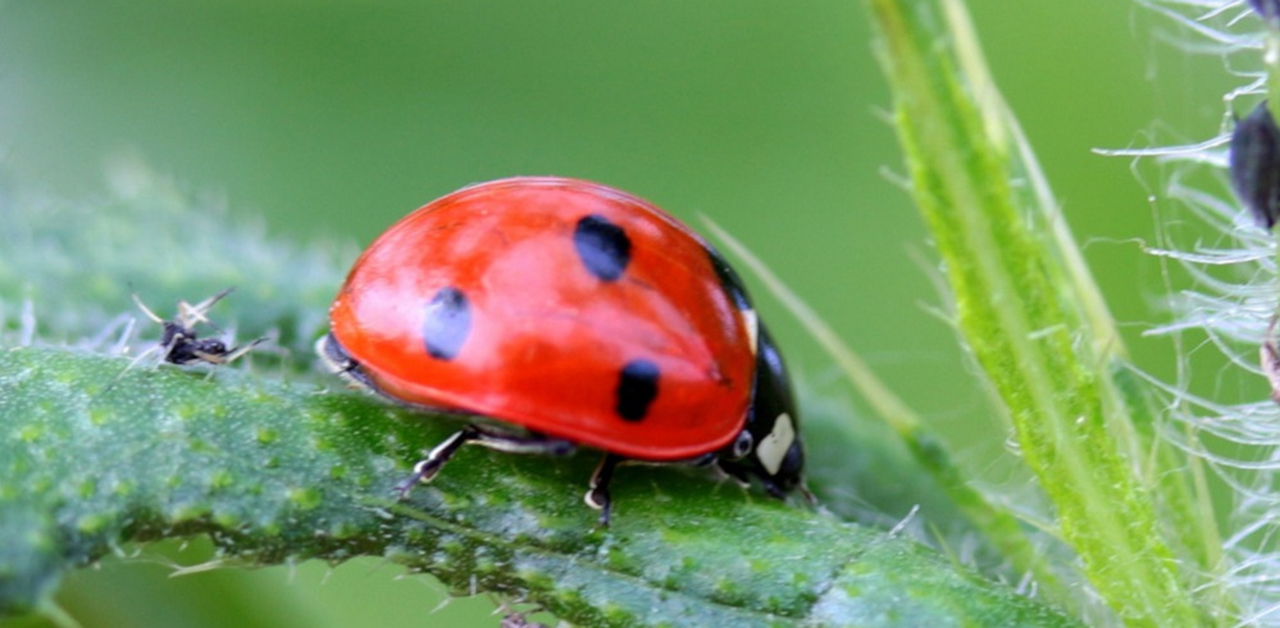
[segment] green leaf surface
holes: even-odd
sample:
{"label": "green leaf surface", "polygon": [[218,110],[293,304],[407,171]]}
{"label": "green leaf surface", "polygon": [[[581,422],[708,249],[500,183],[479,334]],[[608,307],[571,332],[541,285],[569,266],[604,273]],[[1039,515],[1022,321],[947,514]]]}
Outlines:
{"label": "green leaf surface", "polygon": [[487,590],[523,595],[576,624],[611,626],[707,625],[764,626],[1077,625],[1072,621],[907,541],[750,493],[692,470],[628,467],[617,477],[615,523],[609,530],[593,530],[594,513],[580,503],[580,485],[589,474],[595,456],[581,455],[558,461],[465,449],[435,482],[399,502],[392,491],[420,450],[442,439],[457,424],[390,407],[370,397],[266,380],[250,372],[187,370],[64,349],[10,348],[0,352],[0,529],[0,605],[6,615],[34,608],[50,592],[66,569],[85,564],[128,542],[207,533],[226,556],[259,565],[307,557],[341,560],[359,555],[379,555],[436,575],[458,591]]}

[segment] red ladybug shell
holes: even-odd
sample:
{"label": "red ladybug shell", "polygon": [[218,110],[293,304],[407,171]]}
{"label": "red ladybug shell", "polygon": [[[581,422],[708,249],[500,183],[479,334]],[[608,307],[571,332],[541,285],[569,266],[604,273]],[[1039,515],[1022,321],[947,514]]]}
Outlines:
{"label": "red ladybug shell", "polygon": [[377,391],[401,401],[488,416],[541,433],[633,458],[660,461],[693,458],[725,447],[742,432],[755,376],[754,329],[720,279],[705,243],[685,226],[647,201],[597,183],[553,177],[522,177],[489,182],[462,189],[416,210],[384,233],[359,257],[331,309],[332,334]]}

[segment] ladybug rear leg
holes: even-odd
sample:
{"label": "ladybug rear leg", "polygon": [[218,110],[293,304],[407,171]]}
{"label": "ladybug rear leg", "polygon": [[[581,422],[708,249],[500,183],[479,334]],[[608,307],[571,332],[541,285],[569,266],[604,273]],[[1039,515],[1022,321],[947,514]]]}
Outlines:
{"label": "ladybug rear leg", "polygon": [[476,425],[469,425],[454,434],[431,450],[424,459],[415,464],[413,474],[396,488],[402,498],[419,482],[428,483],[438,474],[443,467],[462,446],[471,443],[493,449],[510,453],[524,453],[558,455],[566,455],[574,450],[574,445],[569,442],[534,434],[522,435],[490,431]]}
{"label": "ladybug rear leg", "polygon": [[612,478],[614,470],[625,459],[615,454],[607,453],[602,459],[592,476],[589,483],[589,489],[584,496],[584,502],[590,507],[601,511],[598,522],[600,527],[608,527],[611,513],[611,500],[609,490],[609,484]]}
{"label": "ladybug rear leg", "polygon": [[462,430],[454,434],[431,450],[426,457],[415,464],[412,475],[397,486],[397,491],[403,499],[418,482],[427,483],[432,480],[459,449],[468,442],[477,438],[478,433],[474,426],[468,426]]}

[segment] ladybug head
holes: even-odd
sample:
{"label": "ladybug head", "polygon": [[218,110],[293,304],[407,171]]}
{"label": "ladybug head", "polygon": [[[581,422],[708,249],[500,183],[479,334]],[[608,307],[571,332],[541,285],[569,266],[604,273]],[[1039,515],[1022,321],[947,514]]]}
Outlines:
{"label": "ladybug head", "polygon": [[720,456],[719,465],[729,474],[743,481],[755,477],[770,494],[781,498],[803,482],[804,449],[798,428],[798,417],[784,363],[766,329],[761,324],[759,331],[755,389],[746,424],[738,439]]}

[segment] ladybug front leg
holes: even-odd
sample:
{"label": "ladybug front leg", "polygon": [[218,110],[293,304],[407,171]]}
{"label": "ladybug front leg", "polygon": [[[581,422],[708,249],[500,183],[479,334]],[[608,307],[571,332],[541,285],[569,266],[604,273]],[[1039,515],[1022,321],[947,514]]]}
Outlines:
{"label": "ladybug front leg", "polygon": [[613,475],[614,469],[625,459],[615,454],[607,453],[603,458],[590,479],[588,492],[584,495],[584,502],[590,507],[601,511],[598,522],[600,527],[608,527],[611,513],[611,499],[608,487]]}

